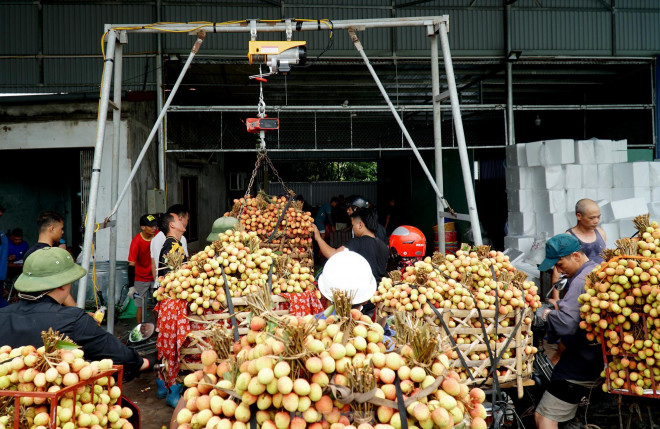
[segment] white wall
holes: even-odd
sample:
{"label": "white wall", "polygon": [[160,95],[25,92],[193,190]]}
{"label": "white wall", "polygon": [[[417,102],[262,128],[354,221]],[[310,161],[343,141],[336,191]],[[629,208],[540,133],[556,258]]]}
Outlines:
{"label": "white wall", "polygon": [[[94,148],[96,135],[96,120],[63,120],[61,121],[27,122],[4,124],[3,131],[0,135],[0,149],[5,150],[17,149],[66,148]],[[96,212],[96,222],[101,223],[108,215],[112,208],[110,204],[110,191],[112,168],[112,148],[113,134],[112,121],[107,121],[106,126]],[[132,231],[132,220],[131,193],[130,187],[119,208],[117,215],[112,218],[117,220],[117,260],[127,260],[128,251],[132,237],[137,231]],[[121,124],[118,194],[121,191],[130,173],[131,163],[127,156],[127,144],[128,128],[127,121],[123,120]],[[97,261],[107,261],[109,257],[109,247],[110,229],[106,228],[98,231],[96,235],[95,254]]]}

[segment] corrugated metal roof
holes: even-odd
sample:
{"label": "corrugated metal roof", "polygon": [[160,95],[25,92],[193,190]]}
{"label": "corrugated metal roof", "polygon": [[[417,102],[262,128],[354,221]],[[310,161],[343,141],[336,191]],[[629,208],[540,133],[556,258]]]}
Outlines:
{"label": "corrugated metal roof", "polygon": [[[44,54],[101,54],[101,39],[104,29],[104,24],[145,23],[155,22],[155,15],[153,6],[145,5],[123,5],[119,6],[107,5],[69,5],[45,4],[44,9]],[[131,36],[125,52],[134,52],[155,51],[155,35]]]}
{"label": "corrugated metal roof", "polygon": [[[103,61],[99,58],[49,58],[44,60],[44,87],[43,92],[94,92],[100,89]],[[147,83],[151,84],[155,83],[154,58],[141,58],[123,57],[122,75],[123,89],[128,90],[142,89],[145,73],[147,73]],[[146,89],[153,90],[153,84]]]}
{"label": "corrugated metal roof", "polygon": [[[503,44],[502,10],[467,10],[463,9],[453,11],[444,9],[403,9],[397,12],[397,16],[402,17],[428,16],[450,14],[449,35],[449,40],[452,51],[473,51],[484,52],[489,51],[495,53],[501,52]],[[416,51],[423,56],[430,56],[430,44],[424,28],[402,28],[397,30],[397,49],[405,51]]]}
{"label": "corrugated metal roof", "polygon": [[3,30],[0,39],[0,55],[22,54],[26,53],[35,54],[39,53],[39,43],[40,33],[38,27],[38,6],[33,4],[28,5],[16,5],[10,8],[6,7],[2,8],[2,13],[0,13],[0,26]]}
{"label": "corrugated metal roof", "polygon": [[597,12],[524,10],[514,10],[512,14],[513,49],[520,49],[524,51],[541,52],[553,51],[559,53],[564,53],[572,51],[588,51],[597,54],[606,54],[611,52],[611,36],[610,15],[608,11]]}
{"label": "corrugated metal roof", "polygon": [[[657,52],[660,47],[660,21],[660,8],[656,8],[656,11],[641,13],[635,12],[617,11],[616,16],[617,38],[617,50],[619,53],[627,51],[646,51],[648,50]],[[657,2],[655,6],[660,6]]]}
{"label": "corrugated metal roof", "polygon": [[[313,19],[347,20],[354,19],[367,19],[390,18],[390,11],[382,9],[348,8],[339,8],[321,7],[317,8],[299,7],[287,7],[286,11],[288,15],[298,18]],[[385,53],[390,54],[392,49],[389,29],[370,29],[362,32],[358,32],[358,36],[363,44],[368,55],[381,55]],[[334,47],[325,55],[359,56],[345,30],[334,31]],[[328,30],[318,32],[308,32],[296,36],[308,41],[309,45],[315,49],[325,49],[329,35]]]}
{"label": "corrugated metal roof", "polygon": [[[0,73],[0,86],[10,85],[2,92],[26,92],[22,89],[39,81],[39,61],[35,59],[15,59],[13,60],[0,60],[0,69],[2,69],[2,73]],[[42,89],[36,89],[31,92],[42,92]]]}

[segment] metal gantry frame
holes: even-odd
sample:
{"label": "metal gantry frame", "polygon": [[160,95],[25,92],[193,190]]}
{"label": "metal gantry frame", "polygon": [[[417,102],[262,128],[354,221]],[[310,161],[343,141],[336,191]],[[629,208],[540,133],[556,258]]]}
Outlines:
{"label": "metal gantry frame", "polygon": [[[109,24],[105,26],[107,37],[94,157],[84,236],[82,266],[87,268],[90,264],[93,238],[96,227],[96,210],[106,121],[109,104],[113,109],[113,167],[111,189],[112,210],[104,220],[111,227],[110,255],[108,298],[108,329],[111,333],[114,328],[116,249],[116,231],[109,219],[115,215],[155,135],[159,133],[159,185],[164,185],[164,143],[162,123],[173,98],[194,57],[199,50],[207,33],[251,33],[278,32],[290,34],[292,30],[292,20],[261,22],[255,19],[231,23],[185,24],[179,23],[157,24]],[[437,205],[438,236],[441,249],[444,252],[444,217],[453,215],[444,211],[450,209],[443,195],[440,99],[439,66],[439,49],[441,48],[449,90],[449,94],[469,214],[455,216],[471,222],[475,244],[482,245],[482,239],[467,150],[448,39],[449,16],[442,16],[332,21],[332,26],[320,25],[320,21],[296,21],[295,31],[323,31],[346,30],[365,63],[429,181],[436,195]],[[118,163],[121,105],[122,44],[127,44],[128,33],[159,33],[163,32],[197,35],[197,39],[181,72],[165,103],[159,98],[158,103],[160,111],[152,130],[143,147],[121,192],[117,197],[118,171],[114,161]],[[431,41],[431,75],[432,79],[435,164],[435,177],[429,171],[407,129],[371,64],[356,33],[371,28],[393,28],[398,27],[423,27]],[[78,307],[85,308],[87,276],[80,279],[77,298]],[[110,93],[113,70],[115,79],[114,92],[114,102],[110,104]]]}

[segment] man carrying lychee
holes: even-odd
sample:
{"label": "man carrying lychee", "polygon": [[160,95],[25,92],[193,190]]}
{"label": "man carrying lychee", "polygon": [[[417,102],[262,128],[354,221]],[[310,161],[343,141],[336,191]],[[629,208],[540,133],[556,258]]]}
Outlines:
{"label": "man carrying lychee", "polygon": [[589,341],[586,337],[586,332],[579,328],[580,315],[578,297],[585,292],[585,277],[598,265],[585,255],[577,238],[569,234],[565,233],[554,236],[546,242],[546,257],[539,267],[540,272],[556,268],[558,272],[568,277],[567,292],[564,298],[553,304],[554,308],[542,307],[537,310],[537,316],[546,324],[548,335],[560,339],[565,348],[553,371],[550,385],[536,409],[535,419],[538,429],[557,428],[559,422],[565,422],[574,418],[581,399],[589,394],[589,389],[593,387],[603,368],[603,363],[600,345],[595,341]]}

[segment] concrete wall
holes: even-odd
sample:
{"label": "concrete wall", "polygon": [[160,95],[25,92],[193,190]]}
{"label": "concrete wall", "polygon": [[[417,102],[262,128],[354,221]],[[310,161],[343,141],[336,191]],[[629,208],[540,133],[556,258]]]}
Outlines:
{"label": "concrete wall", "polygon": [[[97,103],[59,103],[0,107],[0,162],[7,167],[0,170],[0,204],[7,206],[8,210],[0,225],[1,230],[18,226],[24,228],[26,240],[32,245],[37,238],[35,221],[39,213],[49,209],[57,211],[65,216],[65,237],[70,245],[77,245],[81,238],[79,231],[82,221],[80,193],[84,176],[89,177],[90,173],[81,172],[80,161],[82,151],[93,150],[95,144]],[[117,260],[126,260],[131,239],[139,230],[138,223],[139,216],[146,211],[146,189],[157,184],[157,165],[155,155],[146,157],[116,215],[118,236]],[[153,120],[153,109],[148,108],[151,103],[125,103],[120,132],[119,180],[118,187],[120,193],[130,173],[135,158],[145,140]],[[112,121],[107,121],[96,212],[96,221],[101,223],[111,210],[110,199],[113,130]],[[97,261],[109,260],[109,241],[110,229],[101,229],[96,234],[95,253]]]}
{"label": "concrete wall", "polygon": [[[197,240],[189,240],[188,247],[191,254],[202,249],[209,244],[206,239],[211,230],[212,222],[223,215],[227,210],[226,198],[227,199],[224,156],[218,153],[213,154],[205,153],[198,154],[194,153],[167,153],[167,206],[183,202],[182,196],[181,181],[182,177],[189,176],[197,177],[198,184],[197,191],[197,204],[191,204],[191,214],[188,231],[196,224],[198,229]],[[189,231],[185,234],[189,238]],[[254,167],[249,165],[249,169]]]}

